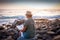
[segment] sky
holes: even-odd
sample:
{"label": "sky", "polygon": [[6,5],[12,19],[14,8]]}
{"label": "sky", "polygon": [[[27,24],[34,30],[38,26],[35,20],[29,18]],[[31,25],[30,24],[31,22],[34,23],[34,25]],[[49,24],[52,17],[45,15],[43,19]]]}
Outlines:
{"label": "sky", "polygon": [[34,17],[35,16],[49,16],[60,15],[60,3],[48,3],[44,2],[46,3],[38,2],[21,2],[17,3],[8,3],[2,4],[4,3],[0,4],[0,16],[17,16],[21,15],[25,16],[26,12],[27,11],[31,11]]}

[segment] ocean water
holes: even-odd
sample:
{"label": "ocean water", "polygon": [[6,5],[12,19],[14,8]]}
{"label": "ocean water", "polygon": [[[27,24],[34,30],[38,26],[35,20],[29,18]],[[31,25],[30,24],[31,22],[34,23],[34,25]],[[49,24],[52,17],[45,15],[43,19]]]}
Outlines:
{"label": "ocean water", "polygon": [[0,19],[0,24],[3,24],[12,23],[17,19]]}
{"label": "ocean water", "polygon": [[[19,19],[26,19],[25,16],[18,16],[8,17],[2,16],[4,17],[0,17],[0,24],[12,23],[16,20]],[[41,16],[43,17],[39,16],[33,16],[33,19],[37,19],[36,18],[38,19],[41,18],[53,19],[57,19],[56,18],[60,19],[60,15],[55,15],[57,16]]]}

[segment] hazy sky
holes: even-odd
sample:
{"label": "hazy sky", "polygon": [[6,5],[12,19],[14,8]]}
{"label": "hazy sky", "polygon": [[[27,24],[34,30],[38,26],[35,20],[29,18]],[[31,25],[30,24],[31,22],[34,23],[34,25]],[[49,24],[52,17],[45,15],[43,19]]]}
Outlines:
{"label": "hazy sky", "polygon": [[60,15],[60,4],[54,3],[48,3],[36,2],[32,3],[34,2],[29,2],[31,3],[15,3],[11,4],[13,3],[7,4],[0,4],[0,17],[2,15],[7,16],[11,16],[24,15],[24,17],[27,10],[31,11],[34,16],[47,16]]}

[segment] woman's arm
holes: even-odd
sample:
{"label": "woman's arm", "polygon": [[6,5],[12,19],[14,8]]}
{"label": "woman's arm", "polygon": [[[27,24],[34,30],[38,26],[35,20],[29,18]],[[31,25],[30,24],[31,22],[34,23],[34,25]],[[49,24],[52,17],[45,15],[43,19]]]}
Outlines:
{"label": "woman's arm", "polygon": [[22,32],[25,32],[27,28],[28,27],[24,27],[23,30],[19,30]]}

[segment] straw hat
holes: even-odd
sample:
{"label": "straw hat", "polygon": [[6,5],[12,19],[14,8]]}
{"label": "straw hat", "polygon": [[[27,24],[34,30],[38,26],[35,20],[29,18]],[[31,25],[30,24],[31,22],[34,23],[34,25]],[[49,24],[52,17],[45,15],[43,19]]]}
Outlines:
{"label": "straw hat", "polygon": [[26,14],[26,15],[31,16],[32,16],[31,11],[27,11]]}

